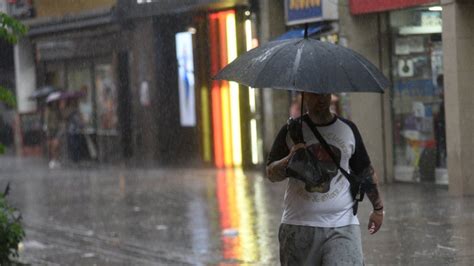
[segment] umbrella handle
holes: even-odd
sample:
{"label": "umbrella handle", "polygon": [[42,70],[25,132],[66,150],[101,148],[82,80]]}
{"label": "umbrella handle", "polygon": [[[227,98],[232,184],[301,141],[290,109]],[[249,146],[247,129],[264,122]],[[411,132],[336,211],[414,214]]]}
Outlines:
{"label": "umbrella handle", "polygon": [[301,92],[302,97],[301,97],[300,118],[301,132],[303,132],[303,120],[304,104],[304,92]]}

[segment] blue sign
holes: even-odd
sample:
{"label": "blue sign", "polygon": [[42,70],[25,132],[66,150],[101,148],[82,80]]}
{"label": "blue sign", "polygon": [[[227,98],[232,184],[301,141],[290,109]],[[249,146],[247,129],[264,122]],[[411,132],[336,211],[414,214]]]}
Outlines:
{"label": "blue sign", "polygon": [[285,0],[285,5],[287,25],[293,25],[297,24],[314,22],[322,20],[323,18],[322,0]]}
{"label": "blue sign", "polygon": [[434,96],[439,94],[440,93],[436,91],[436,87],[433,84],[432,80],[428,79],[424,79],[420,80],[416,80],[400,81],[395,82],[394,87],[395,91],[399,94],[401,95],[414,96]]}

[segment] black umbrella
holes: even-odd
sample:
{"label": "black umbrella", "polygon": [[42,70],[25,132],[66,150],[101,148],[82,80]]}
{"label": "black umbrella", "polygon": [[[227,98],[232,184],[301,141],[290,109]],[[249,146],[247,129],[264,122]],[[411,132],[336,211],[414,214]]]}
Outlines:
{"label": "black umbrella", "polygon": [[278,41],[273,41],[251,50],[240,56],[224,68],[214,77],[214,79],[235,81],[241,84],[256,88],[270,88],[319,93],[362,92],[377,92],[382,93],[385,88],[389,86],[389,81],[375,66],[361,55],[345,47],[308,38],[306,33],[304,38],[300,38]]}

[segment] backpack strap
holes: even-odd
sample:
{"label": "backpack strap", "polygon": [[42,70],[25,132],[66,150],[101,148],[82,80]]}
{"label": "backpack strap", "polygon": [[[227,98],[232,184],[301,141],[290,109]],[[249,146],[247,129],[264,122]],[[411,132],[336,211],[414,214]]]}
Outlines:
{"label": "backpack strap", "polygon": [[353,211],[354,215],[358,214],[357,213],[358,207],[358,202],[363,200],[364,194],[361,183],[357,181],[355,175],[348,173],[345,169],[340,166],[339,162],[338,162],[334,153],[327,142],[326,142],[324,138],[317,129],[317,128],[312,121],[308,121],[309,117],[310,116],[306,116],[302,119],[305,119],[307,124],[315,136],[331,158],[332,160],[341,172],[348,180],[350,184],[350,188],[352,196],[354,200]]}

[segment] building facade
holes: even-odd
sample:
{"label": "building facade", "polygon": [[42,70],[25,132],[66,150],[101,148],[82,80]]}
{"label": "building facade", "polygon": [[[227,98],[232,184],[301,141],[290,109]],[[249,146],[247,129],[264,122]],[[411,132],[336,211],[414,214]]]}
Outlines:
{"label": "building facade", "polygon": [[72,5],[47,1],[34,2],[35,17],[23,21],[31,28],[28,34],[17,46],[17,74],[21,76],[21,81],[17,82],[20,115],[38,110],[28,96],[41,86],[50,86],[67,91],[81,91],[86,96],[81,99],[80,108],[85,124],[84,134],[94,140],[100,161],[108,161],[122,158],[131,158],[140,163],[171,165],[205,165],[218,167],[253,166],[261,165],[263,161],[262,121],[260,91],[242,87],[234,82],[214,81],[211,76],[241,53],[258,45],[257,26],[257,15],[248,1],[203,1],[193,4],[183,1],[104,1],[78,1]]}
{"label": "building facade", "polygon": [[[24,150],[25,132],[29,130],[27,120],[38,120],[33,115],[44,113],[41,106],[29,97],[38,89],[48,86],[64,91],[80,91],[84,95],[79,102],[79,108],[84,124],[83,135],[91,140],[89,148],[95,151],[94,157],[102,161],[118,159],[125,154],[122,138],[126,133],[126,118],[118,116],[126,104],[126,84],[119,78],[123,73],[121,68],[125,63],[119,53],[123,50],[120,32],[121,28],[114,10],[116,4],[114,0],[102,1],[78,1],[71,3],[52,1],[40,1],[30,2],[33,16],[27,17],[20,17],[29,28],[27,36],[21,39],[15,48],[16,85],[18,104],[18,124],[17,128],[18,150]],[[19,4],[11,2],[12,7]],[[45,150],[39,154],[48,154]],[[43,130],[40,124],[40,128],[34,130]],[[43,142],[42,150],[46,148]]]}
{"label": "building facade", "polygon": [[20,113],[34,110],[34,104],[24,99],[38,86],[50,84],[68,90],[84,90],[87,96],[81,104],[81,110],[86,118],[89,134],[93,135],[104,161],[114,156],[134,158],[138,161],[170,165],[204,165],[216,167],[261,166],[276,134],[289,115],[292,93],[268,89],[258,90],[211,79],[216,72],[238,55],[255,46],[280,37],[308,22],[316,32],[312,37],[341,44],[357,51],[377,65],[393,83],[385,94],[356,94],[338,95],[337,111],[358,123],[373,163],[383,182],[430,182],[445,184],[456,194],[474,194],[473,178],[468,168],[474,147],[471,110],[473,105],[469,77],[472,72],[472,15],[473,5],[470,1],[454,0],[373,1],[363,0],[317,1],[237,1],[198,1],[190,4],[186,1],[103,1],[83,1],[77,5],[46,5],[47,1],[39,1],[31,13],[37,17],[25,21],[30,27],[30,34],[15,47],[16,73],[21,73],[21,80],[16,79]]}

